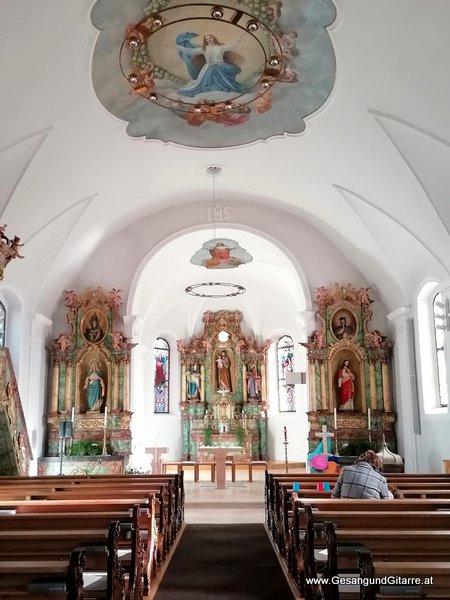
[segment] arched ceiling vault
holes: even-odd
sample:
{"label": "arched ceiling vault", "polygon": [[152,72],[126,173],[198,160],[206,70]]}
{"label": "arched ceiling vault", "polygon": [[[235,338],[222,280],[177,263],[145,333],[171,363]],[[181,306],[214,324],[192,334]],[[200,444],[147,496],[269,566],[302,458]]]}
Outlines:
{"label": "arched ceiling vault", "polygon": [[[64,287],[73,282],[94,283],[89,267],[104,245],[114,235],[122,243],[116,256],[139,264],[146,254],[134,255],[135,241],[124,234],[138,229],[139,221],[177,214],[181,207],[209,201],[210,181],[203,171],[208,164],[222,164],[224,171],[217,184],[220,199],[236,207],[244,199],[257,214],[260,205],[275,212],[277,208],[314,226],[377,290],[389,309],[411,301],[422,282],[428,278],[448,279],[450,264],[449,160],[450,120],[448,111],[450,44],[450,2],[428,0],[425,9],[422,0],[378,0],[374,2],[334,1],[337,17],[328,30],[336,58],[336,82],[329,98],[317,112],[306,118],[304,132],[227,149],[194,149],[128,136],[124,122],[108,113],[98,100],[92,86],[90,63],[98,34],[89,19],[93,1],[71,2],[3,0],[0,9],[2,74],[5,84],[0,101],[0,124],[2,139],[0,146],[0,206],[8,234],[22,237],[24,259],[11,262],[5,274],[8,284],[18,289],[30,309],[51,313]],[[323,284],[333,284],[332,275],[323,270]]]}

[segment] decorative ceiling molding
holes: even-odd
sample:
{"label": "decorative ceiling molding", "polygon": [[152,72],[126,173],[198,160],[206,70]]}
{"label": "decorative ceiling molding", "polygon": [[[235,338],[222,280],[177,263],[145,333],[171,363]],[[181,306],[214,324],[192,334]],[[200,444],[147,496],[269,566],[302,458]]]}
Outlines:
{"label": "decorative ceiling molding", "polygon": [[440,208],[434,200],[433,195],[428,188],[423,179],[419,174],[413,164],[411,159],[407,155],[406,151],[401,148],[399,143],[396,141],[392,132],[390,132],[383,120],[401,125],[415,132],[443,145],[447,148],[450,148],[450,142],[443,138],[404,120],[385,113],[373,110],[368,110],[369,114],[371,114],[400,156],[423,191],[430,205],[448,234],[450,235],[450,226],[444,217]]}
{"label": "decorative ceiling molding", "polygon": [[69,230],[66,235],[67,238],[71,234],[81,217],[90,205],[93,200],[98,197],[96,193],[75,203],[57,214],[51,219],[44,224],[29,237],[24,243],[29,243],[44,230],[64,215],[72,211],[79,206],[84,206],[80,212],[75,215],[73,222]]}
{"label": "decorative ceiling molding", "polygon": [[0,171],[2,184],[0,194],[0,203],[4,203],[0,209],[0,219],[3,217],[19,185],[38,152],[52,130],[52,126],[45,129],[31,134],[7,146],[0,150]]}
{"label": "decorative ceiling molding", "polygon": [[99,31],[92,59],[92,79],[95,92],[107,110],[128,123],[127,132],[130,136],[175,143],[188,147],[215,148],[238,146],[287,134],[301,134],[306,127],[304,119],[318,110],[328,98],[334,85],[336,68],[334,49],[327,29],[337,16],[333,0],[298,0],[294,3],[269,0],[225,0],[217,5],[204,0],[165,0],[158,2],[142,0],[138,9],[132,0],[97,0],[91,12],[91,21]]}
{"label": "decorative ceiling molding", "polygon": [[[349,189],[332,183],[333,188],[339,192],[350,205],[358,216],[358,217],[368,230],[370,226],[370,222],[363,218],[359,213],[357,206],[358,202],[354,202],[350,198],[363,203],[369,206],[377,212],[381,214],[389,220],[394,223],[402,230],[409,234],[414,240],[432,256],[448,275],[450,275],[450,271],[449,270],[442,261],[440,257],[435,254],[432,249],[427,246],[415,233],[393,216],[361,195]],[[383,249],[378,243],[378,246],[385,256],[387,261],[391,259],[389,256],[385,254]],[[372,235],[373,239],[377,240],[376,236]]]}

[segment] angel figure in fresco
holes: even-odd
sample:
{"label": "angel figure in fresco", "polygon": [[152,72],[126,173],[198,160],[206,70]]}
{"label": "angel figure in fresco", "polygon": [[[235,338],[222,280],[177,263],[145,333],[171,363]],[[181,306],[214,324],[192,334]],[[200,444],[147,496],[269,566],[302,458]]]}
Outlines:
{"label": "angel figure in fresco", "polygon": [[248,91],[247,86],[235,80],[241,71],[240,67],[236,63],[236,58],[229,51],[239,44],[243,34],[230,44],[221,43],[213,34],[206,34],[203,38],[202,45],[193,44],[191,40],[199,35],[193,32],[185,32],[176,37],[176,45],[180,57],[185,63],[192,80],[187,84],[178,89],[178,93],[184,96],[193,97],[199,94],[218,91],[243,94]]}
{"label": "angel figure in fresco", "polygon": [[349,365],[349,360],[345,359],[337,372],[338,399],[339,403],[339,410],[348,410],[352,411],[354,407],[355,376],[352,372]]}

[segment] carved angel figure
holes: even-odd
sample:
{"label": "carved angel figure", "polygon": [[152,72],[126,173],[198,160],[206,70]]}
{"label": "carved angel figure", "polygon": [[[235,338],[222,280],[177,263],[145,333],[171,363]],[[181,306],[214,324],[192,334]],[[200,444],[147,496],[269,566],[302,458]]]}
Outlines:
{"label": "carved angel figure", "polygon": [[70,336],[63,334],[62,334],[55,340],[55,344],[56,346],[58,351],[62,352],[66,352],[72,348],[72,340]]}

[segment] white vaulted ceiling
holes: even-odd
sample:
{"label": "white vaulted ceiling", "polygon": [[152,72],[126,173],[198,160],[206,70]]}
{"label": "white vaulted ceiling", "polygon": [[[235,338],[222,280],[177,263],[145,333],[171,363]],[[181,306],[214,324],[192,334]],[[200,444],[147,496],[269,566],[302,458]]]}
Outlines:
{"label": "white vaulted ceiling", "polygon": [[[99,102],[92,88],[90,64],[97,33],[89,19],[93,1],[29,0],[2,0],[0,7],[0,54],[2,81],[0,96],[0,209],[9,234],[21,235],[25,259],[11,262],[4,279],[19,290],[31,309],[51,314],[62,290],[71,284],[108,239],[141,221],[168,209],[208,200],[212,184],[203,171],[208,164],[220,164],[224,170],[218,182],[221,202],[232,205],[244,202],[281,210],[315,227],[378,291],[390,310],[410,301],[421,284],[428,278],[443,279],[450,274],[450,104],[450,2],[443,0],[336,0],[337,17],[329,31],[336,55],[336,84],[326,103],[307,120],[304,133],[239,147],[213,150],[190,149],[149,140],[133,139],[126,134],[126,124],[109,114]],[[266,223],[274,238],[274,223]],[[132,242],[124,255],[132,254]]]}

